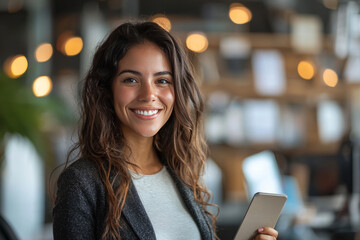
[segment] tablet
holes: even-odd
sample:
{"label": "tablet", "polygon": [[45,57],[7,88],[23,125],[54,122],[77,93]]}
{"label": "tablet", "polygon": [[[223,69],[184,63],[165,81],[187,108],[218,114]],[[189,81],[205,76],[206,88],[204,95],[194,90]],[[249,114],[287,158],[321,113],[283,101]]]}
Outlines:
{"label": "tablet", "polygon": [[253,197],[248,208],[244,218],[234,239],[235,240],[252,240],[257,233],[257,229],[264,227],[270,227],[274,228],[280,215],[282,209],[287,199],[287,196],[283,194],[277,194],[257,192]]}

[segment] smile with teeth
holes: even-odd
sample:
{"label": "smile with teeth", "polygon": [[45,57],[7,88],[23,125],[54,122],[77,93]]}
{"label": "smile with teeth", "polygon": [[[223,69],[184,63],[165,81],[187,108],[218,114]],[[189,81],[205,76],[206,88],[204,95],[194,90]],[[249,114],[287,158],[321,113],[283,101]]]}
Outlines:
{"label": "smile with teeth", "polygon": [[141,115],[147,116],[151,116],[156,114],[160,111],[158,110],[134,110],[135,113]]}

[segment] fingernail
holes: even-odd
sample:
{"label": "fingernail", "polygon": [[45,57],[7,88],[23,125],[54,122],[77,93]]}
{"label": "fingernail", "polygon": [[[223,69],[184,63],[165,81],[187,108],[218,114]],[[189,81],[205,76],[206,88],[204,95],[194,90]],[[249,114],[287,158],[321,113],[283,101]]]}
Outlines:
{"label": "fingernail", "polygon": [[263,228],[259,228],[258,231],[259,233],[260,231],[260,233],[264,231],[264,229]]}

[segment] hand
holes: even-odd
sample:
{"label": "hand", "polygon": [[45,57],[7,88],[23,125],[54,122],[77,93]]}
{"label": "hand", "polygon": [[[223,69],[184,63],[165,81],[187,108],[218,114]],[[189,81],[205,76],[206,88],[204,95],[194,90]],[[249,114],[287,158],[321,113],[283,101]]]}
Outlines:
{"label": "hand", "polygon": [[254,239],[255,240],[276,240],[277,236],[278,238],[278,232],[274,229],[269,227],[266,227],[258,229],[258,233]]}

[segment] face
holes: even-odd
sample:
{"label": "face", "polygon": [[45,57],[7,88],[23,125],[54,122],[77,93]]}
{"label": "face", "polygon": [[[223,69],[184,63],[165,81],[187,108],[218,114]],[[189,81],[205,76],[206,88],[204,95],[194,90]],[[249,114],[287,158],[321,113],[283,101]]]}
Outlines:
{"label": "face", "polygon": [[146,41],[145,43],[133,46],[119,62],[117,74],[114,79],[113,84],[114,107],[117,116],[121,122],[121,127],[125,137],[153,137],[164,125],[168,120],[172,112],[175,99],[171,65],[165,53],[156,45]]}

